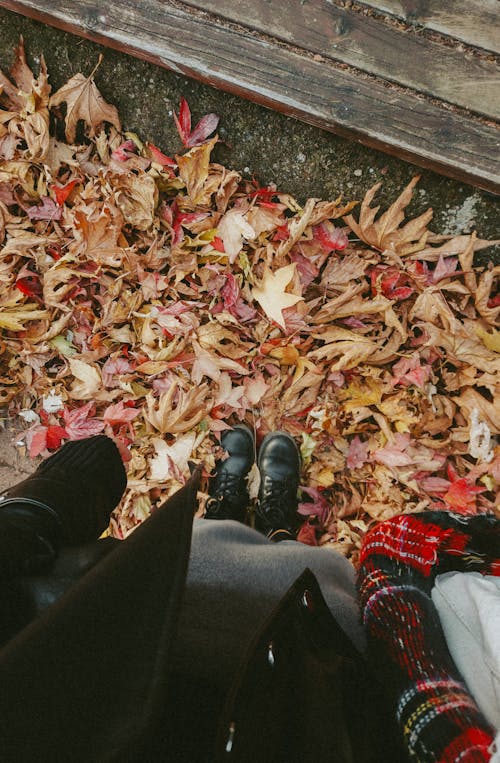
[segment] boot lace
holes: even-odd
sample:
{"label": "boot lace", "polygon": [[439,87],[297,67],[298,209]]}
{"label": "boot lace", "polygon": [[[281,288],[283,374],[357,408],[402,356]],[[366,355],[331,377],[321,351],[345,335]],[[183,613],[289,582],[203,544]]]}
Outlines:
{"label": "boot lace", "polygon": [[283,527],[288,527],[289,523],[287,517],[294,512],[291,507],[295,505],[297,487],[294,480],[287,478],[279,480],[266,476],[264,480],[262,495],[258,512],[263,519],[274,528]]}
{"label": "boot lace", "polygon": [[213,496],[209,497],[206,503],[206,512],[214,515],[223,513],[241,500],[242,494],[244,491],[241,477],[237,475],[223,472],[216,478]]}

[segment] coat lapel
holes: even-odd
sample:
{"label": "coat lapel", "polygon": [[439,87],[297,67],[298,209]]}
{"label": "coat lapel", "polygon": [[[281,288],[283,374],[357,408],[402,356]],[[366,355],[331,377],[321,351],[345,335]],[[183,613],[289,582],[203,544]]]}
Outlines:
{"label": "coat lapel", "polygon": [[198,479],[196,473],[187,484],[124,542],[119,544],[55,604],[0,650],[0,735],[2,760],[63,762],[126,760],[137,759],[144,740],[161,722],[169,691],[168,666],[186,576]]}

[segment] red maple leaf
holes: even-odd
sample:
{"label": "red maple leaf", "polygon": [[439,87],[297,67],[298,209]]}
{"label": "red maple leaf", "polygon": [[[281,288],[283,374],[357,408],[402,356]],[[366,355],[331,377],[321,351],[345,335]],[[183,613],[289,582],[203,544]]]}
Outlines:
{"label": "red maple leaf", "polygon": [[161,150],[151,143],[148,143],[147,145],[151,153],[153,161],[163,167],[174,168],[178,165],[176,163],[173,159],[161,152]]}
{"label": "red maple leaf", "polygon": [[301,527],[297,535],[296,540],[307,545],[314,546],[318,546],[318,543],[315,526],[308,521],[306,521]]}
{"label": "red maple leaf", "polygon": [[136,418],[140,411],[127,405],[129,401],[125,402],[121,400],[118,403],[109,405],[104,412],[103,418],[105,422],[111,426],[117,426],[125,424],[129,424],[132,420]]}
{"label": "red maple leaf", "polygon": [[447,491],[443,496],[443,500],[447,506],[453,511],[465,514],[473,514],[477,513],[476,498],[477,494],[485,492],[486,488],[473,485],[467,477],[459,477],[453,465],[450,462],[447,467],[448,477],[451,483]]}
{"label": "red maple leaf", "polygon": [[326,221],[313,227],[313,238],[319,242],[325,252],[337,251],[341,251],[346,248],[348,241],[347,235],[344,229],[336,228],[330,221]]}
{"label": "red maple leaf", "polygon": [[381,265],[377,265],[372,268],[370,275],[372,292],[374,296],[378,293],[382,292],[385,297],[392,300],[402,300],[407,298],[413,294],[413,290],[411,287],[404,285],[407,281],[406,273],[402,273],[392,266]]}
{"label": "red maple leaf", "polygon": [[73,189],[78,182],[78,179],[73,179],[67,183],[63,186],[59,186],[53,185],[51,189],[54,194],[56,201],[59,206],[62,206],[65,202]]}
{"label": "red maple leaf", "polygon": [[46,433],[46,438],[47,448],[50,450],[55,450],[59,448],[63,439],[68,439],[68,434],[64,428],[58,425],[48,425]]}
{"label": "red maple leaf", "polygon": [[15,285],[17,289],[27,296],[35,298],[39,302],[43,301],[41,299],[43,293],[43,289],[38,274],[31,271],[28,266],[24,266],[19,270]]}
{"label": "red maple leaf", "polygon": [[173,230],[172,244],[177,244],[183,241],[184,235],[182,228],[183,225],[188,225],[203,220],[208,216],[208,212],[198,212],[188,213],[180,212],[176,201],[175,200],[171,206],[165,205],[162,211],[162,216],[172,228]]}
{"label": "red maple leaf", "polygon": [[132,154],[137,152],[137,147],[133,140],[127,140],[111,153],[111,157],[113,160],[122,162],[128,160]]}
{"label": "red maple leaf", "polygon": [[63,417],[68,438],[71,440],[77,440],[96,435],[102,432],[104,428],[104,423],[93,417],[94,409],[94,404],[90,402],[82,406],[71,410],[65,407],[63,410]]}
{"label": "red maple leaf", "polygon": [[35,458],[47,450],[55,450],[59,448],[63,439],[67,439],[68,435],[64,428],[58,425],[38,425],[30,429],[27,435],[27,441],[29,449],[29,454],[31,458]]}
{"label": "red maple leaf", "polygon": [[174,112],[174,119],[179,135],[184,146],[190,148],[201,145],[215,130],[219,122],[219,118],[216,114],[211,113],[202,117],[193,130],[191,130],[191,114],[189,106],[185,98],[182,97],[180,103],[179,116]]}

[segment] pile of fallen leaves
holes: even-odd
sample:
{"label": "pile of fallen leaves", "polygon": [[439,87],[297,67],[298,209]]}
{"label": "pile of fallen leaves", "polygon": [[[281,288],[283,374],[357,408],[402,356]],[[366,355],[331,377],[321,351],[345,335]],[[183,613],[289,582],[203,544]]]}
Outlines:
{"label": "pile of fallen leaves", "polygon": [[[437,508],[466,513],[498,511],[500,410],[497,402],[500,382],[499,267],[473,269],[473,251],[489,244],[472,236],[440,237],[428,232],[432,210],[405,224],[403,216],[417,178],[383,215],[372,204],[378,186],[368,192],[355,218],[350,213],[357,204],[311,199],[304,205],[272,186],[264,188],[211,161],[218,118],[208,114],[192,130],[189,108],[183,99],[176,124],[185,149],[173,158],[121,129],[117,110],[104,101],[91,77],[78,74],[52,96],[43,59],[37,79],[28,67],[21,44],[9,79],[0,74],[0,320],[1,402],[9,416],[24,419],[24,440],[31,456],[45,456],[66,441],[104,432],[115,438],[128,465],[129,489],[112,523],[112,532],[122,537],[186,480],[189,461],[203,464],[207,476],[221,452],[218,442],[222,429],[243,420],[261,437],[274,428],[290,431],[302,447],[303,467],[300,511],[305,520],[300,537],[308,543],[329,544],[354,560],[368,526],[398,513]],[[65,130],[66,142],[55,137]]]}

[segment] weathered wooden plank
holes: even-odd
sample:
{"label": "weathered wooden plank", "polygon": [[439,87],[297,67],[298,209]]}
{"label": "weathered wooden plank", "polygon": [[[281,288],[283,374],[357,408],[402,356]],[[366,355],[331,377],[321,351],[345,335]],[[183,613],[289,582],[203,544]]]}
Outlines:
{"label": "weathered wooden plank", "polygon": [[400,85],[496,119],[500,120],[500,67],[495,62],[466,58],[459,50],[413,35],[373,18],[337,7],[327,0],[259,0],[250,3],[246,0],[183,0],[188,5],[199,8],[289,43],[299,48],[334,59]]}
{"label": "weathered wooden plank", "polygon": [[500,54],[500,4],[498,0],[453,0],[447,3],[440,0],[358,0],[363,4],[371,7],[381,12],[391,14],[413,25],[423,26],[429,29],[457,39],[467,44]]}
{"label": "weathered wooden plank", "polygon": [[167,0],[110,0],[105,8],[96,0],[1,0],[0,5],[143,58],[222,89],[245,97],[313,124],[494,192],[500,193],[500,130],[467,119],[460,115],[326,63],[259,39],[242,30],[228,29],[215,20],[205,19]]}

